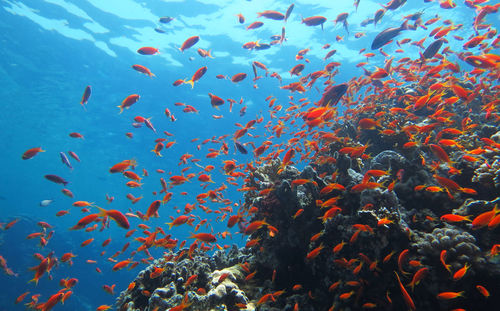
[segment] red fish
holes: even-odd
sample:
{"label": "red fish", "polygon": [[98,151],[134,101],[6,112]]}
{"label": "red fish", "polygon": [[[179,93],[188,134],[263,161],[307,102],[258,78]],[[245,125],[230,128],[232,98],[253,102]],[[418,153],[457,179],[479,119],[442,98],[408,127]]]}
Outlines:
{"label": "red fish", "polygon": [[184,83],[189,84],[190,84],[192,88],[194,87],[194,83],[200,79],[206,72],[207,71],[207,67],[205,66],[200,68],[193,74],[193,75],[191,79],[188,81],[184,81]]}
{"label": "red fish", "polygon": [[40,152],[44,152],[46,151],[41,149],[43,148],[39,147],[35,147],[27,150],[23,153],[22,158],[24,160],[30,159],[37,155]]}
{"label": "red fish", "polygon": [[188,49],[194,45],[199,41],[200,37],[198,36],[192,36],[185,40],[184,42],[179,49],[182,52],[187,49]]}
{"label": "red fish", "polygon": [[132,94],[128,96],[122,101],[121,105],[117,106],[118,107],[120,108],[120,114],[122,113],[124,109],[127,109],[139,100],[140,96],[137,94]]}
{"label": "red fish", "polygon": [[159,51],[157,48],[151,47],[142,47],[136,51],[142,55],[153,55],[160,52]]}
{"label": "red fish", "polygon": [[323,29],[323,23],[326,22],[327,19],[325,17],[321,16],[313,16],[304,19],[303,17],[301,23],[305,24],[307,26],[314,26],[321,25],[322,31]]}
{"label": "red fish", "polygon": [[245,73],[238,73],[234,75],[231,79],[231,81],[235,83],[239,82],[243,80],[247,77],[247,74]]}
{"label": "red fish", "polygon": [[267,10],[266,11],[260,12],[257,13],[257,16],[260,17],[264,17],[269,19],[278,20],[283,20],[285,19],[285,15],[277,11]]}
{"label": "red fish", "polygon": [[247,30],[260,28],[265,23],[258,21],[252,23],[246,28]]}
{"label": "red fish", "polygon": [[208,93],[208,94],[210,98],[212,107],[218,108],[217,107],[224,104],[226,102],[223,99],[211,93]]}

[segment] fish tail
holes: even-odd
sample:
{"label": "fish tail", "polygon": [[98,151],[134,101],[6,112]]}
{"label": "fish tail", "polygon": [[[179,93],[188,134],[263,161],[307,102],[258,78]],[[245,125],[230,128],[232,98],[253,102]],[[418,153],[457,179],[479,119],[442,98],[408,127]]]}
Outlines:
{"label": "fish tail", "polygon": [[94,206],[97,207],[100,211],[99,216],[107,216],[107,210],[104,209],[96,205]]}
{"label": "fish tail", "polygon": [[190,84],[193,89],[194,87],[194,81],[192,80],[188,80],[190,81],[184,81],[185,84]]}
{"label": "fish tail", "polygon": [[121,114],[123,111],[123,107],[120,105],[116,107],[120,108],[120,110],[119,114]]}

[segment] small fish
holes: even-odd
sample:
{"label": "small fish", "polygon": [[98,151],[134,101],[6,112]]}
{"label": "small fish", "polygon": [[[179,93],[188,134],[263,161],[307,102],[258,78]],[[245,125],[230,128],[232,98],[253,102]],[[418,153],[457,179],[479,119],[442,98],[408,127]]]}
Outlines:
{"label": "small fish", "polygon": [[235,140],[234,143],[236,148],[239,152],[243,154],[247,154],[248,152],[244,146],[239,141]]}
{"label": "small fish", "polygon": [[117,210],[106,210],[98,207],[100,211],[101,212],[97,215],[100,216],[107,216],[113,219],[118,225],[119,226],[125,229],[129,229],[130,225],[128,220],[124,214]]}
{"label": "small fish", "polygon": [[80,160],[78,156],[75,152],[71,151],[68,151],[68,154],[77,161],[80,162]]}
{"label": "small fish", "polygon": [[252,23],[248,26],[247,26],[246,30],[255,29],[260,28],[265,23],[258,21]]}
{"label": "small fish", "polygon": [[263,50],[268,49],[272,46],[270,44],[264,43],[260,43],[253,48],[256,50]]}
{"label": "small fish", "polygon": [[462,292],[443,292],[438,294],[437,297],[438,299],[443,300],[447,300],[454,299],[459,297],[463,297],[464,293],[464,291],[460,291]]}
{"label": "small fish", "polygon": [[400,27],[394,28],[388,28],[378,34],[373,41],[371,47],[372,50],[378,49],[385,45],[395,37],[402,31],[408,29],[407,22],[408,22],[406,19],[405,21]]}
{"label": "small fish", "polygon": [[240,13],[236,15],[238,18],[239,23],[241,24],[245,23],[245,17]]}
{"label": "small fish", "polygon": [[305,18],[303,18],[301,23],[305,24],[307,26],[314,26],[321,25],[321,29],[323,30],[323,23],[326,22],[327,19],[325,17],[321,16],[314,16],[303,19]]}
{"label": "small fish", "polygon": [[274,20],[283,20],[285,19],[285,15],[277,11],[267,10],[266,11],[260,12],[257,13],[257,17],[263,17]]}
{"label": "small fish", "polygon": [[443,40],[445,39],[438,39],[430,44],[425,50],[422,54],[423,58],[426,59],[432,58],[439,50],[445,41]]}
{"label": "small fish", "polygon": [[73,168],[68,158],[64,152],[60,152],[60,155],[62,163],[64,164],[71,169],[73,169]]}
{"label": "small fish", "polygon": [[159,50],[157,48],[151,47],[142,47],[136,51],[142,55],[153,55],[159,53]]}
{"label": "small fish", "polygon": [[226,102],[223,99],[211,93],[208,93],[208,94],[210,98],[212,107],[218,108],[217,107],[224,104]]}
{"label": "small fish", "polygon": [[144,119],[144,124],[155,133],[157,133],[157,132],[150,120],[150,118],[146,119]]}
{"label": "small fish", "polygon": [[286,22],[290,15],[293,10],[294,6],[293,2],[288,8],[286,11],[284,19],[285,23]]}
{"label": "small fish", "polygon": [[395,10],[397,9],[406,3],[407,0],[391,0],[388,4],[383,7],[386,9],[391,10]]}
{"label": "small fish", "polygon": [[231,79],[231,81],[235,83],[239,82],[243,80],[247,77],[247,74],[245,73],[238,73],[234,75]]}
{"label": "small fish", "polygon": [[121,105],[117,106],[118,107],[120,108],[120,114],[122,113],[124,109],[127,109],[135,103],[140,99],[140,96],[137,94],[132,94],[128,96],[122,101]]}
{"label": "small fish", "polygon": [[328,106],[333,106],[337,104],[340,99],[346,92],[348,88],[348,84],[344,83],[343,84],[335,85],[328,86],[325,90],[323,94],[321,99],[318,101],[318,105],[323,107]]}
{"label": "small fish", "polygon": [[49,174],[44,176],[46,179],[55,183],[66,185],[68,184],[68,181],[61,177],[56,175]]}
{"label": "small fish", "polygon": [[207,243],[216,242],[217,240],[215,236],[209,233],[198,233],[196,234],[191,234],[189,238],[193,238]]}
{"label": "small fish", "polygon": [[86,105],[91,95],[91,87],[89,84],[85,89],[81,99],[80,103],[85,109],[85,103]]}
{"label": "small fish", "polygon": [[182,52],[187,49],[188,49],[194,45],[199,41],[200,37],[198,36],[192,36],[185,40],[181,47],[178,49]]}
{"label": "small fish", "polygon": [[214,58],[211,54],[211,50],[205,50],[201,48],[197,48],[199,49],[197,51],[200,56],[206,58],[204,57]]}
{"label": "small fish", "polygon": [[46,151],[41,149],[43,148],[39,147],[35,147],[37,148],[33,148],[29,149],[23,153],[22,158],[24,160],[30,159],[32,158],[40,152],[44,152]]}
{"label": "small fish", "polygon": [[159,22],[167,24],[166,23],[172,22],[171,21],[175,19],[172,17],[166,16],[164,17],[160,17]]}
{"label": "small fish", "polygon": [[134,64],[136,65],[132,65],[132,67],[133,69],[149,76],[149,77],[153,77],[155,76],[147,67],[140,65]]}
{"label": "small fish", "polygon": [[384,15],[386,11],[385,9],[380,9],[376,11],[375,14],[373,21],[374,25],[376,26],[376,25]]}
{"label": "small fish", "polygon": [[54,200],[50,199],[48,199],[40,201],[40,206],[45,207],[51,204]]}
{"label": "small fish", "polygon": [[191,79],[187,81],[184,81],[185,84],[190,84],[193,89],[194,87],[194,83],[203,77],[203,76],[206,72],[207,71],[207,67],[205,65],[204,67],[200,67],[193,75]]}

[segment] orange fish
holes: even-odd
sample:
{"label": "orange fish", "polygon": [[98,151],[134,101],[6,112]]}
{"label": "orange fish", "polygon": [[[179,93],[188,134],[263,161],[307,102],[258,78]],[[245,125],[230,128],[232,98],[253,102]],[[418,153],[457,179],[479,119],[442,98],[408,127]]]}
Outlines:
{"label": "orange fish", "polygon": [[489,211],[481,213],[480,215],[476,216],[472,222],[472,229],[478,229],[486,226],[492,221],[496,214],[500,213],[500,209],[499,209],[496,204],[493,209]]}
{"label": "orange fish", "polygon": [[463,297],[464,293],[464,291],[460,291],[462,292],[442,292],[437,295],[437,298],[441,300],[446,300],[455,299],[459,297]]}
{"label": "orange fish", "polygon": [[311,260],[315,258],[319,255],[321,251],[324,247],[324,245],[323,244],[319,244],[321,245],[312,250],[306,255],[306,259],[309,260]]}
{"label": "orange fish", "polygon": [[155,76],[147,67],[140,65],[134,64],[136,65],[132,65],[132,67],[133,69],[149,76],[149,77],[153,77]]}
{"label": "orange fish", "polygon": [[453,275],[453,280],[456,281],[457,281],[463,278],[467,271],[470,267],[469,265],[465,264],[464,267],[463,267],[455,272]]}
{"label": "orange fish", "polygon": [[413,311],[416,310],[416,307],[411,297],[401,282],[398,274],[396,273],[398,272],[394,272],[396,276],[399,286],[405,302],[408,308]]}
{"label": "orange fish", "polygon": [[175,226],[179,226],[186,223],[190,218],[191,217],[186,215],[182,215],[178,217],[171,222],[169,223],[165,223],[169,225],[169,229],[170,229]]}

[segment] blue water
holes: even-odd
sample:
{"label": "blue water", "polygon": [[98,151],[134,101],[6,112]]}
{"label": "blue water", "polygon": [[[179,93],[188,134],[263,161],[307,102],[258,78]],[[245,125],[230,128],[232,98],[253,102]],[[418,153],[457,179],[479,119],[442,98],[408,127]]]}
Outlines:
{"label": "blue water", "polygon": [[[253,87],[251,62],[257,59],[282,76],[284,85],[298,80],[287,72],[296,64],[295,55],[300,49],[309,48],[305,73],[320,70],[330,61],[341,62],[340,72],[333,80],[341,84],[364,73],[356,64],[367,59],[357,51],[369,47],[375,35],[385,28],[399,26],[404,16],[425,8],[422,20],[427,21],[438,12],[442,20],[428,28],[434,28],[446,19],[467,25],[453,34],[467,38],[471,33],[467,29],[472,22],[472,10],[457,2],[458,7],[452,10],[437,9],[436,2],[410,1],[398,10],[386,13],[379,25],[360,26],[361,21],[371,16],[386,2],[362,0],[356,13],[350,1],[295,1],[295,8],[286,25],[287,42],[262,51],[247,51],[241,46],[250,41],[270,42],[269,36],[281,34],[282,22],[260,18],[265,26],[256,30],[245,30],[246,26],[257,19],[256,12],[271,9],[284,12],[291,1],[135,1],[129,0],[93,1],[0,1],[0,96],[2,104],[0,140],[2,144],[0,161],[3,165],[0,193],[0,222],[6,223],[18,217],[19,221],[11,230],[0,232],[0,253],[18,277],[0,274],[0,310],[24,310],[22,304],[14,305],[15,297],[26,291],[41,294],[40,301],[44,301],[60,289],[58,283],[61,278],[76,277],[79,281],[64,306],[58,305],[53,310],[93,310],[101,304],[113,304],[115,298],[103,291],[101,286],[116,284],[115,293],[123,290],[145,264],[133,270],[111,271],[113,263],[106,260],[129,241],[133,244],[117,260],[125,260],[140,244],[123,238],[126,231],[112,222],[108,230],[90,232],[67,230],[85,215],[70,204],[76,200],[91,201],[104,208],[145,212],[150,203],[159,197],[151,193],[161,189],[159,178],[180,174],[185,165],[178,166],[180,155],[190,153],[204,166],[210,164],[217,168],[211,173],[214,184],[209,184],[207,190],[216,188],[226,181],[221,169],[221,160],[235,159],[240,165],[254,160],[248,144],[249,155],[236,154],[231,138],[239,123],[244,124],[263,115],[265,121],[250,132],[260,138],[243,137],[242,142],[254,141],[257,147],[271,135],[263,126],[270,121],[266,97],[272,94],[283,108],[276,116],[284,116],[291,94],[296,100],[305,97],[317,102],[323,89],[321,84],[302,95],[279,89],[278,79],[265,77],[257,81],[258,89]],[[204,191],[195,177],[191,182],[173,189],[174,199],[159,209],[160,218],[145,223],[153,228],[170,221],[169,216],[177,217],[187,203],[196,203],[195,196]],[[52,281],[45,274],[37,286],[28,282],[34,274],[27,269],[40,263],[32,256],[36,251],[46,256],[52,250],[57,257],[69,251],[77,255],[72,266],[61,264],[52,270]],[[134,158],[139,162],[136,172],[149,171],[142,188],[128,189],[125,177],[107,172],[111,166],[123,160]],[[210,148],[220,149],[220,144],[207,143],[196,150],[202,140],[227,134],[230,153],[213,159],[204,158]],[[37,221],[45,221],[53,226],[54,235],[45,248],[38,247],[38,239],[26,240],[28,234],[40,231]],[[229,113],[228,102],[218,110],[210,107],[209,92],[226,99],[242,100],[248,109],[243,117],[238,114],[243,105],[236,104]],[[208,71],[192,89],[189,85],[171,86],[174,80],[188,78],[201,66],[208,66]],[[74,200],[61,194],[62,186],[43,179],[45,174],[58,174],[70,182],[67,187],[76,195]],[[302,17],[322,15],[328,18],[323,31],[318,27],[307,27],[299,22]],[[162,151],[163,157],[157,157],[151,151],[160,136],[177,142],[172,148]],[[140,101],[121,114],[116,106],[127,96],[134,93],[141,95]],[[59,152],[75,151],[81,159],[81,164],[70,158],[74,169],[70,170],[60,162]],[[132,128],[133,116],[150,117],[159,134],[145,127]],[[205,214],[198,208],[193,214],[210,219],[215,233],[226,230],[225,223],[214,221],[219,214]],[[340,24],[334,27],[332,21],[340,12],[349,12],[349,36]],[[218,74],[231,76],[241,71],[249,76],[238,84],[214,78]],[[420,30],[403,32],[397,39],[421,40],[429,31]],[[197,34],[202,38],[195,46],[181,53],[178,49],[184,40]],[[24,150],[40,146],[46,151],[27,161],[20,160]],[[243,199],[242,193],[231,185],[222,195],[236,203]],[[184,225],[168,232],[183,241],[194,228]],[[92,85],[92,94],[85,111],[79,102],[86,85]],[[142,46],[158,47],[161,54],[149,56],[140,55],[135,51]],[[156,77],[151,78],[132,70],[133,63],[149,67]],[[233,240],[219,240],[220,245],[245,242],[233,227]],[[176,101],[195,106],[199,113],[183,113]],[[366,68],[383,67],[384,57],[377,54]],[[215,59],[201,58],[196,52],[197,48],[211,49]],[[418,57],[418,47],[405,45],[405,56]],[[134,206],[124,197],[128,193],[145,197]],[[169,24],[159,24],[158,19],[162,15],[176,18]],[[166,107],[178,118],[173,123],[163,114]],[[322,60],[327,51],[334,48],[338,52],[326,62]],[[450,49],[460,51],[462,42],[450,40]],[[301,130],[299,120],[294,126],[287,125],[286,133]],[[235,15],[240,12],[247,18],[244,25],[239,24]],[[45,199],[55,200],[50,206],[41,207],[38,202]],[[92,237],[96,240],[82,249],[79,243]],[[187,173],[196,173],[201,170],[190,162]],[[71,210],[70,215],[55,217],[56,211]],[[291,136],[285,135],[280,139],[273,138],[273,143],[286,142]],[[80,132],[84,139],[68,137],[69,132]],[[498,15],[487,16],[488,22],[498,24]],[[392,44],[383,49],[393,54],[397,46]],[[163,250],[151,249],[152,256],[161,256]],[[101,243],[110,236],[113,241],[106,248]],[[130,219],[132,229],[142,222],[137,219]],[[105,199],[107,193],[116,199],[109,205]],[[355,32],[366,32],[365,36],[355,40]],[[164,29],[163,35],[154,31],[155,26]],[[98,264],[86,264],[87,259],[98,260]],[[329,50],[320,49],[326,43],[333,45]],[[223,205],[207,203],[214,210]],[[174,133],[173,137],[163,136],[163,131]],[[133,132],[133,140],[126,137],[125,132]],[[155,169],[164,169],[166,174],[156,174]],[[337,35],[345,37],[342,42],[335,41]],[[199,232],[210,232],[210,228],[202,227]],[[225,116],[216,121],[212,114]],[[137,231],[133,237],[143,236]]]}

